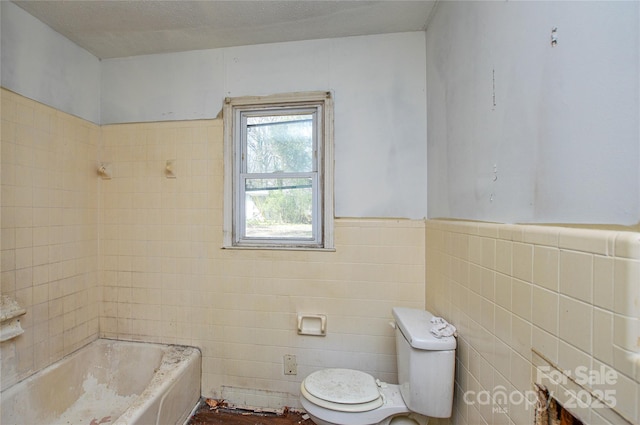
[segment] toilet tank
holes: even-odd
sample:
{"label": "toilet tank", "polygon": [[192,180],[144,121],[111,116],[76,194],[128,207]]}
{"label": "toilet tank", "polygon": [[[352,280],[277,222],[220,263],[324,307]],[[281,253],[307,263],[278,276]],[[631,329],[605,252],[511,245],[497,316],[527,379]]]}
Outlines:
{"label": "toilet tank", "polygon": [[401,394],[406,405],[412,411],[427,416],[439,418],[451,417],[454,389],[455,356],[456,340],[453,336],[449,337],[437,338],[431,334],[430,330],[433,325],[429,322],[434,315],[424,310],[405,308],[393,308],[393,314],[396,324],[396,341],[398,380]]}

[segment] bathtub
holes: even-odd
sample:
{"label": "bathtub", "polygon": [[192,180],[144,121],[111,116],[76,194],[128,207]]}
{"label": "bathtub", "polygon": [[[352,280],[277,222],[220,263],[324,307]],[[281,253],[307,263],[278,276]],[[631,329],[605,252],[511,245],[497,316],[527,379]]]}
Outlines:
{"label": "bathtub", "polygon": [[201,354],[197,348],[189,347],[98,339],[30,377],[4,390],[0,395],[0,424],[5,425],[45,424],[76,425],[131,425],[180,424],[184,423],[199,400],[200,388]]}

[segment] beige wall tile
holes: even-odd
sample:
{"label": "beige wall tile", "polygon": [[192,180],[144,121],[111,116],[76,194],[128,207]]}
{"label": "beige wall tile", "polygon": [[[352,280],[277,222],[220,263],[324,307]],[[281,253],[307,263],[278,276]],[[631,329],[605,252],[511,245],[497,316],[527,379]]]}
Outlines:
{"label": "beige wall tile", "polygon": [[520,226],[523,230],[523,241],[536,246],[558,247],[560,234],[562,229],[557,227],[552,227],[527,225],[528,226]]}
{"label": "beige wall tile", "polygon": [[638,384],[631,379],[623,375],[618,375],[617,380],[613,386],[615,392],[616,406],[626,419],[631,420],[633,422],[637,423],[639,419],[638,406],[638,400],[640,396],[638,392]]}
{"label": "beige wall tile", "polygon": [[614,258],[610,257],[605,257],[596,255],[594,258],[593,268],[594,266],[593,277],[593,301],[594,305],[610,310],[614,310]]}
{"label": "beige wall tile", "polygon": [[636,351],[628,350],[624,348],[614,345],[613,348],[613,367],[620,373],[628,377],[637,381],[637,370],[638,356]]}
{"label": "beige wall tile", "polygon": [[508,275],[511,275],[512,271],[512,242],[500,239],[496,240],[496,270],[501,273]]}
{"label": "beige wall tile", "polygon": [[613,319],[613,332],[614,330],[613,341],[616,346],[634,352],[640,351],[640,318],[634,317],[630,317],[614,314]]}
{"label": "beige wall tile", "polygon": [[533,314],[532,320],[535,325],[541,328],[541,329],[554,335],[558,335],[559,301],[559,297],[557,293],[541,288],[533,286]]}
{"label": "beige wall tile", "polygon": [[622,257],[632,259],[640,260],[640,236],[635,232],[620,232],[615,235],[615,255],[618,257]]}
{"label": "beige wall tile", "polygon": [[585,367],[590,371],[592,367],[592,358],[589,353],[584,352],[568,342],[561,339],[559,341],[559,365],[561,365],[562,370],[569,371],[569,373],[575,373],[576,369],[580,367]]}
{"label": "beige wall tile", "polygon": [[496,273],[495,284],[495,303],[511,312],[512,304],[511,300],[512,296],[512,287],[511,282],[512,278],[510,276],[500,273]]}
{"label": "beige wall tile", "polygon": [[530,321],[532,316],[532,286],[530,283],[522,281],[518,279],[512,279],[512,298],[511,303],[513,312],[526,320]]}
{"label": "beige wall tile", "polygon": [[569,297],[561,295],[559,299],[559,337],[563,340],[568,342],[587,353],[592,353],[592,307],[587,304]]}
{"label": "beige wall tile", "polygon": [[564,249],[585,252],[593,254],[611,255],[613,250],[612,237],[614,233],[609,231],[586,229],[566,228],[562,228],[559,234],[559,248]]}
{"label": "beige wall tile", "polygon": [[[126,289],[115,302],[122,310],[115,310],[119,320],[108,329],[122,339],[138,338],[208,347],[222,344],[213,358],[205,351],[203,362],[203,376],[218,378],[202,390],[205,396],[219,395],[227,388],[234,387],[229,396],[245,397],[249,392],[254,401],[265,400],[259,391],[268,389],[276,394],[294,392],[305,374],[325,366],[362,367],[375,375],[395,380],[395,367],[389,368],[389,358],[393,359],[394,342],[389,324],[392,306],[401,305],[425,308],[425,230],[424,221],[359,219],[336,219],[336,252],[221,250],[222,224],[222,183],[220,167],[202,158],[222,159],[222,128],[218,120],[192,122],[134,124],[103,127],[103,161],[112,163],[115,169],[113,179],[103,182],[102,201],[105,220],[102,226],[105,272],[114,274],[104,281],[105,288]],[[296,314],[300,313],[327,313],[329,334],[323,338],[298,336],[296,332]],[[300,373],[293,378],[282,375],[282,354],[296,354]],[[178,177],[167,180],[161,172],[165,160],[177,157]],[[139,270],[156,276],[155,282],[150,277],[138,282]],[[111,309],[104,309],[105,322]]]}
{"label": "beige wall tile", "polygon": [[508,344],[512,341],[512,314],[507,310],[499,306],[495,306],[495,323],[494,332],[497,337],[504,342]]}
{"label": "beige wall tile", "polygon": [[532,328],[532,347],[538,350],[542,353],[553,362],[556,363],[558,362],[558,345],[559,341],[557,336],[546,331],[534,325]]}
{"label": "beige wall tile", "polygon": [[532,339],[532,325],[529,320],[525,320],[516,315],[514,315],[512,319],[512,328],[511,345],[522,357],[529,359],[531,355]]}
{"label": "beige wall tile", "polygon": [[614,264],[614,286],[613,284],[614,300],[613,307],[615,312],[626,316],[640,318],[640,261],[621,258],[616,258]]}
{"label": "beige wall tile", "polygon": [[[220,120],[134,124],[98,127],[2,90],[2,292],[16,295],[30,310],[25,337],[2,347],[3,387],[41,367],[101,335],[114,338],[190,344],[203,348],[203,396],[228,395],[257,403],[295,405],[297,388],[304,374],[326,366],[359,367],[392,382],[395,378],[393,330],[387,325],[393,305],[427,308],[452,320],[460,329],[455,416],[460,423],[531,423],[533,412],[518,404],[504,412],[464,404],[460,391],[509,385],[509,391],[526,392],[532,383],[530,345],[565,369],[601,362],[620,371],[627,379],[619,384],[624,414],[638,415],[627,398],[637,396],[639,373],[627,356],[638,351],[634,344],[640,237],[636,233],[450,221],[343,219],[336,220],[336,253],[237,251],[222,250],[222,126]],[[301,337],[295,331],[297,312],[326,313],[329,318],[329,334],[326,338]],[[284,353],[297,355],[300,373],[295,378],[281,375],[281,360]],[[99,160],[112,164],[112,180],[99,180],[94,168]],[[166,159],[177,159],[178,179],[165,179],[162,169]]]}
{"label": "beige wall tile", "polygon": [[[92,168],[98,155],[99,127],[2,89],[0,95],[2,102],[2,293],[16,298],[28,311],[22,323],[26,333],[13,340],[2,344],[3,372],[2,387],[6,387],[55,361],[98,336],[98,310],[87,295],[98,287],[97,268],[98,244],[94,202],[97,189],[97,178]],[[17,357],[7,356],[12,351]]]}
{"label": "beige wall tile", "polygon": [[566,295],[591,303],[593,291],[593,255],[579,252],[560,250],[560,292]]}
{"label": "beige wall tile", "polygon": [[513,243],[512,259],[513,275],[517,278],[527,282],[532,282],[533,264],[533,246],[528,244],[520,243]]}
{"label": "beige wall tile", "polygon": [[[449,234],[468,236],[470,260],[477,262],[469,267],[468,306],[455,314],[459,323],[459,363],[463,367],[455,374],[459,390],[456,394],[454,423],[493,423],[506,420],[513,424],[532,423],[533,409],[527,410],[522,405],[510,406],[504,417],[496,416],[497,411],[466,404],[462,398],[464,391],[483,388],[478,381],[480,359],[485,359],[494,373],[493,383],[508,381],[510,391],[524,392],[531,389],[531,347],[564,370],[574,373],[578,367],[594,368],[603,363],[625,378],[615,389],[624,387],[623,407],[617,410],[634,423],[637,410],[628,399],[637,396],[638,381],[637,360],[639,350],[633,343],[636,334],[637,314],[633,308],[637,281],[634,249],[637,233],[541,226],[497,225],[494,295],[488,290],[483,291],[483,276],[492,270],[482,265],[482,238],[477,223],[468,224],[461,221],[427,220],[427,264],[437,259],[442,264],[462,264],[457,252],[464,252],[463,248],[447,251],[429,239],[431,228],[439,229],[441,240],[446,240]],[[462,305],[451,298],[465,293],[446,289],[455,286],[458,275],[426,272],[429,279],[426,289],[429,307],[446,311],[450,305]],[[596,423],[622,423],[618,414],[582,406],[574,409],[581,417],[595,419]],[[492,331],[485,326],[489,319],[485,313],[494,302],[494,327]],[[507,242],[511,242],[512,270],[508,269],[505,259],[509,250]],[[469,353],[469,367],[465,369],[465,353]],[[510,327],[510,337],[504,336]],[[613,257],[614,250],[620,257]]]}
{"label": "beige wall tile", "polygon": [[559,252],[557,248],[544,246],[534,246],[533,273],[533,283],[554,291],[558,291],[559,273]]}

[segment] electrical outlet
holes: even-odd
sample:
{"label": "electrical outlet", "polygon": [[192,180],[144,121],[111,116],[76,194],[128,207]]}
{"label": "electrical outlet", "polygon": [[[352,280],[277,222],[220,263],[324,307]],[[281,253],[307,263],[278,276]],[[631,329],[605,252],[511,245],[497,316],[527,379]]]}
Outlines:
{"label": "electrical outlet", "polygon": [[297,373],[297,367],[296,356],[294,355],[287,354],[283,356],[284,370],[284,374],[287,375],[296,375]]}

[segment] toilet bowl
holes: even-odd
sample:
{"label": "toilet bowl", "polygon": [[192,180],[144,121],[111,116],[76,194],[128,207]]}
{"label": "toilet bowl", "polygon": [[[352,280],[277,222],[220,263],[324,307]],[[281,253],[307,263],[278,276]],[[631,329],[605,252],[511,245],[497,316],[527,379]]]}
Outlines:
{"label": "toilet bowl", "polygon": [[401,419],[408,425],[426,425],[427,417],[409,411],[402,398],[399,386],[382,382],[363,372],[349,369],[324,369],[308,376],[301,385],[301,404],[316,425],[336,425],[340,424],[359,425],[372,425],[376,424],[385,425],[393,421],[394,425],[400,425]]}
{"label": "toilet bowl", "polygon": [[453,395],[456,340],[454,336],[438,338],[430,333],[432,314],[426,311],[406,308],[394,308],[397,362],[398,368],[398,385],[385,383],[364,372],[349,369],[333,368],[313,372],[302,381],[300,401],[306,412],[317,425],[426,425],[429,416],[445,418],[451,416]]}

